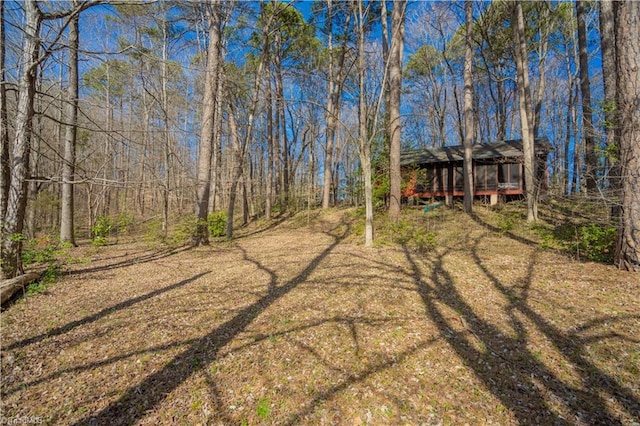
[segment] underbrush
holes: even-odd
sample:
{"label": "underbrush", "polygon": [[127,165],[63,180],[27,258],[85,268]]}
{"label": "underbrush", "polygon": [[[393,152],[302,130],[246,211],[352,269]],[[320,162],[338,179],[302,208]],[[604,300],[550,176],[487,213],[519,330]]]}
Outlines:
{"label": "underbrush", "polygon": [[607,206],[578,199],[561,201],[552,200],[539,204],[539,220],[533,224],[526,222],[526,206],[524,202],[516,202],[503,204],[490,209],[485,209],[482,218],[493,229],[510,236],[527,239],[545,249],[550,249],[559,251],[573,257],[578,260],[585,260],[603,263],[612,263],[617,235],[617,228],[609,217]]}
{"label": "underbrush", "polygon": [[[561,203],[554,201],[539,204],[539,221],[528,224],[526,216],[526,202],[516,201],[489,207],[475,204],[472,216],[476,223],[495,233],[522,241],[527,241],[544,249],[555,250],[580,260],[585,260],[609,264],[613,262],[615,244],[617,235],[617,228],[607,217],[608,212],[600,205],[578,201]],[[386,209],[375,212],[374,219],[374,245],[399,244],[414,250],[424,252],[431,250],[439,245],[466,244],[473,225],[463,213],[462,205],[457,203],[452,207],[441,207],[425,214],[421,209],[404,208],[400,218],[397,222],[389,221]],[[358,242],[363,240],[364,232],[364,208],[359,208],[347,213],[356,220],[352,231]]]}
{"label": "underbrush", "polygon": [[[404,209],[400,218],[396,222],[389,220],[387,210],[377,210],[374,215],[374,243],[377,247],[393,244],[398,244],[418,252],[428,252],[438,246],[439,233],[449,214],[444,208],[424,214],[421,210]],[[354,218],[353,235],[363,242],[365,226],[364,208],[352,209],[349,215]]]}
{"label": "underbrush", "polygon": [[54,237],[50,235],[43,235],[36,238],[24,241],[22,252],[22,265],[25,267],[34,267],[38,269],[43,269],[40,279],[30,284],[27,289],[26,293],[31,294],[45,292],[48,286],[55,281],[62,272],[62,265],[78,261],[70,255],[71,244],[66,242],[60,242]]}

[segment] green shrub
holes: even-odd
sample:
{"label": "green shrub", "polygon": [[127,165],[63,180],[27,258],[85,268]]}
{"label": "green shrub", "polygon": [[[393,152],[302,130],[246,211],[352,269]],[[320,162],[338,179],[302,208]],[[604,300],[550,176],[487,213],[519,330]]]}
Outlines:
{"label": "green shrub", "polygon": [[153,242],[162,241],[164,237],[162,230],[162,221],[158,219],[151,219],[146,222],[143,227],[144,235],[143,239],[147,242]]}
{"label": "green shrub", "polygon": [[197,220],[195,215],[191,214],[185,216],[176,224],[168,238],[168,242],[171,244],[184,244],[190,242],[196,232],[196,228]]}
{"label": "green shrub", "polygon": [[413,225],[410,221],[404,219],[400,219],[395,223],[391,222],[390,226],[390,230],[393,242],[400,244],[406,244],[413,236],[414,232]]}
{"label": "green shrub", "polygon": [[47,287],[57,279],[60,275],[62,271],[60,266],[52,264],[45,270],[43,274],[39,280],[29,285],[26,292],[29,295],[37,293],[42,293],[46,291]]}
{"label": "green shrub", "polygon": [[135,218],[133,214],[127,212],[123,212],[118,215],[117,222],[117,231],[120,235],[121,233],[127,234],[133,230],[135,222]]}
{"label": "green shrub", "polygon": [[413,236],[413,240],[415,244],[417,249],[422,252],[428,251],[436,246],[436,233],[427,231],[425,232],[421,232],[417,231]]}
{"label": "green shrub", "polygon": [[579,245],[580,253],[589,260],[599,262],[612,263],[614,258],[614,251],[617,234],[617,229],[615,226],[601,225],[593,223],[581,226],[579,230]]}
{"label": "green shrub", "polygon": [[96,221],[92,228],[92,236],[93,234],[92,243],[93,245],[98,246],[106,245],[108,236],[110,235],[114,225],[113,220],[108,216],[99,216]]}
{"label": "green shrub", "polygon": [[226,235],[227,213],[222,211],[210,213],[207,217],[207,225],[209,233],[211,237],[221,237]]}
{"label": "green shrub", "polygon": [[506,215],[499,215],[497,219],[496,225],[500,232],[504,233],[508,232],[513,229],[513,228],[515,224],[515,220],[512,216]]}
{"label": "green shrub", "polygon": [[51,238],[46,237],[39,239],[33,239],[28,241],[23,245],[22,256],[22,261],[24,265],[43,263],[53,263],[55,260],[55,255],[58,254],[58,249],[57,244],[52,241]]}
{"label": "green shrub", "polygon": [[372,192],[373,204],[375,209],[379,209],[385,207],[385,201],[389,195],[390,191],[390,179],[388,173],[378,173],[374,178],[374,183]]}

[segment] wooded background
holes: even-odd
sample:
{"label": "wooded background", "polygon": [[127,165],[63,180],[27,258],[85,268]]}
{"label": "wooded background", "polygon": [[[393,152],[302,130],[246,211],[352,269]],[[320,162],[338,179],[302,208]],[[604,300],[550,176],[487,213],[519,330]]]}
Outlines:
{"label": "wooded background", "polygon": [[329,0],[310,2],[155,2],[41,1],[2,1],[2,162],[3,272],[8,277],[18,272],[20,244],[42,232],[57,232],[62,240],[75,244],[76,236],[87,237],[107,218],[115,226],[142,224],[157,226],[159,237],[166,237],[170,227],[185,221],[195,224],[194,243],[208,242],[207,217],[218,210],[227,213],[226,236],[231,237],[235,225],[282,212],[319,206],[367,204],[367,224],[373,208],[388,208],[393,219],[400,211],[399,149],[483,143],[527,136],[547,136],[554,147],[549,162],[552,198],[583,196],[611,206],[611,220],[620,222],[618,265],[639,270],[640,231],[638,106],[638,2],[595,2],[346,2]]}

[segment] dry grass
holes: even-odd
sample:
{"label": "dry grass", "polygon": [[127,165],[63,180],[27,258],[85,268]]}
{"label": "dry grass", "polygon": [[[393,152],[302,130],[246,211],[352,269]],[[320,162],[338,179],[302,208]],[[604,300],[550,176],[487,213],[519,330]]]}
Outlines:
{"label": "dry grass", "polygon": [[393,243],[366,250],[351,236],[355,222],[342,212],[314,213],[310,225],[302,215],[265,232],[249,232],[234,242],[204,248],[159,252],[131,243],[98,249],[78,247],[75,256],[93,260],[75,265],[45,293],[26,297],[2,312],[2,417],[38,416],[50,424],[480,424],[638,424],[640,409],[640,285],[638,277],[602,264],[577,262],[519,236],[491,231],[492,212],[479,208],[475,219],[453,211],[435,212],[418,220],[436,234],[435,248],[420,252]]}

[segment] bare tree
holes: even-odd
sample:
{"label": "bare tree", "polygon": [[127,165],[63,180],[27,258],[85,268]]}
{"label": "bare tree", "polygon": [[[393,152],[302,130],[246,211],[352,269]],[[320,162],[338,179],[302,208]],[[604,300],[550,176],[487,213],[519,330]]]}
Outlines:
{"label": "bare tree", "polygon": [[[617,117],[616,92],[617,88],[616,49],[616,18],[618,2],[613,0],[600,0],[600,25],[603,79],[604,91],[604,108],[606,143],[608,147],[606,160],[609,164],[609,184],[614,194],[619,197],[618,189],[620,188],[620,167],[618,155],[619,149],[619,127]],[[612,204],[612,217],[619,217],[619,200],[615,200]]]}
{"label": "bare tree", "polygon": [[34,102],[40,45],[40,31],[42,16],[35,1],[31,0],[24,3],[25,13],[25,35],[23,47],[24,57],[24,62],[18,84],[18,102],[15,123],[15,134],[13,144],[13,158],[7,207],[3,222],[4,223],[1,262],[2,274],[4,278],[12,278],[22,270],[21,260],[22,236],[27,199],[27,179],[29,175],[29,162],[32,130],[31,126],[34,113]]}
{"label": "bare tree", "polygon": [[397,220],[400,214],[401,204],[401,183],[400,162],[401,136],[400,105],[402,85],[402,66],[404,39],[405,14],[407,2],[403,0],[394,2],[394,7],[392,13],[392,34],[388,65],[389,65],[389,83],[390,89],[388,114],[389,112],[389,126],[388,131],[390,143],[390,194],[389,217],[393,220]]}
{"label": "bare tree", "polygon": [[586,185],[587,193],[592,193],[597,190],[596,167],[595,140],[595,131],[593,123],[593,115],[591,103],[591,92],[588,65],[589,67],[589,60],[587,46],[587,32],[585,18],[585,5],[584,1],[576,0],[576,7],[578,42],[579,54],[580,86],[582,98],[582,111],[583,133],[585,144]]}
{"label": "bare tree", "polygon": [[464,179],[464,208],[467,213],[471,213],[473,206],[473,169],[472,148],[474,136],[473,97],[473,74],[472,70],[473,62],[473,12],[471,0],[465,0],[465,14],[466,26],[465,49],[464,78],[464,106],[465,126],[464,149],[463,167]]}
{"label": "bare tree", "polygon": [[535,179],[535,166],[533,124],[532,120],[533,116],[529,82],[528,57],[525,34],[525,24],[522,6],[522,2],[518,0],[513,7],[512,28],[514,33],[515,47],[515,53],[517,76],[517,84],[519,96],[519,107],[522,139],[523,143],[524,171],[527,202],[527,221],[533,221],[537,220],[537,199]]}
{"label": "bare tree", "polygon": [[348,35],[350,27],[350,13],[346,13],[346,20],[344,24],[343,33],[341,37],[342,43],[337,54],[337,59],[334,57],[335,53],[333,43],[333,22],[335,10],[332,0],[327,0],[328,52],[329,57],[328,70],[328,89],[326,113],[326,133],[325,156],[323,166],[323,189],[322,208],[328,208],[330,201],[330,195],[332,191],[332,178],[334,147],[335,143],[337,126],[339,121],[341,105],[341,100],[346,74],[345,70],[347,49],[346,45],[349,38]]}
{"label": "bare tree", "polygon": [[[65,118],[66,122],[62,174],[60,229],[60,240],[68,242],[75,245],[74,222],[74,188],[76,153],[76,142],[78,107],[78,77],[79,13],[70,21],[68,38],[69,50],[68,56],[69,80],[69,85],[67,89],[67,98]],[[74,0],[73,6],[78,7],[78,0]]]}
{"label": "bare tree", "polygon": [[205,244],[209,243],[208,237],[207,220],[211,180],[211,161],[215,138],[214,131],[214,123],[216,107],[216,97],[220,64],[221,18],[220,8],[217,0],[211,0],[209,12],[209,44],[207,52],[207,65],[205,73],[205,91],[203,101],[203,105],[199,157],[197,166],[196,189],[196,214],[197,218],[196,233],[193,238],[193,245]]}
{"label": "bare tree", "polygon": [[264,68],[266,47],[265,47],[255,75],[252,98],[247,120],[247,127],[244,135],[244,139],[240,140],[233,111],[231,104],[229,106],[229,122],[231,135],[233,142],[234,167],[233,167],[227,218],[226,237],[231,239],[233,235],[233,229],[234,213],[237,185],[243,174],[244,160],[246,149],[252,137],[256,113],[260,95],[260,83],[262,79]]}
{"label": "bare tree", "polygon": [[362,0],[358,0],[358,56],[357,63],[359,90],[358,107],[358,119],[359,125],[358,140],[359,154],[363,176],[365,196],[365,247],[372,247],[373,239],[373,218],[371,152],[371,142],[367,134],[367,115],[365,99],[365,62],[364,58],[365,52],[364,47],[365,27]]}
{"label": "bare tree", "polygon": [[7,206],[10,182],[9,135],[9,125],[7,113],[6,80],[6,74],[5,70],[6,66],[6,43],[5,22],[4,11],[5,3],[3,0],[0,4],[0,145],[0,218],[4,218]]}

